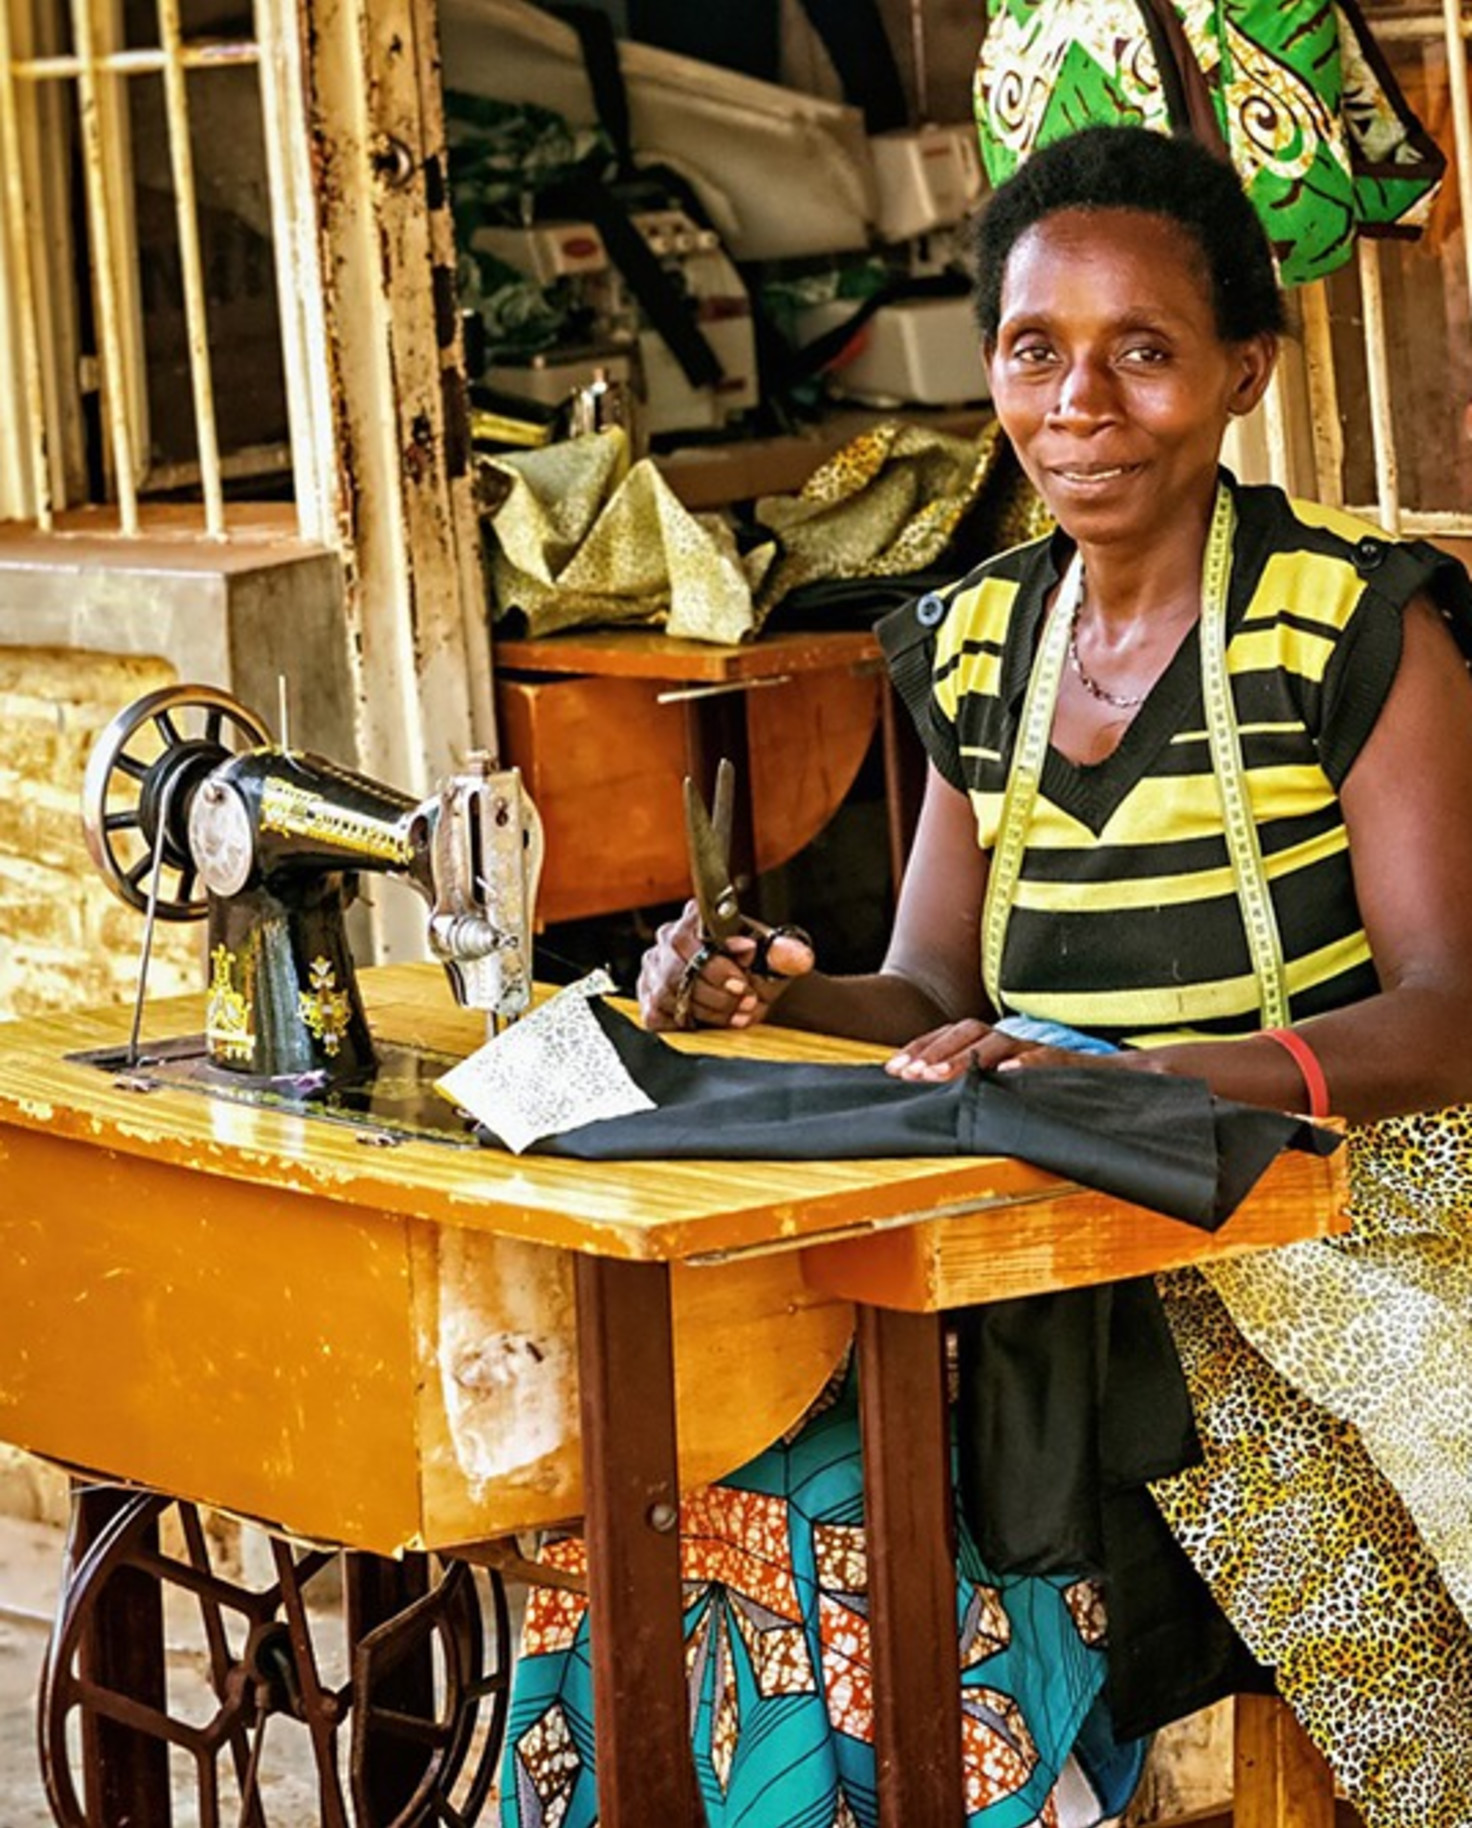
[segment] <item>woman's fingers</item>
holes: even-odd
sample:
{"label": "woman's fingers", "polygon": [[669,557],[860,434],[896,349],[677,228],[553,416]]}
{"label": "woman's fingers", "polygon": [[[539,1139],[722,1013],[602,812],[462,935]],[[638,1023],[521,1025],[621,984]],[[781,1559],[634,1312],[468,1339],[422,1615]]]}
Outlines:
{"label": "woman's fingers", "polygon": [[962,1075],[973,1066],[987,1070],[1010,1071],[1049,1067],[1119,1068],[1133,1066],[1142,1058],[1139,1054],[1081,1052],[1040,1044],[1002,1033],[979,1021],[969,1019],[919,1036],[885,1063],[888,1073],[910,1080],[944,1082]]}
{"label": "woman's fingers", "polygon": [[742,1026],[762,1020],[793,979],[808,975],[816,966],[814,951],[806,937],[794,931],[771,932],[758,928],[754,933],[735,935],[727,944],[728,957],[742,970],[746,991],[740,1010],[732,1019],[732,1026]]}
{"label": "woman's fingers", "polygon": [[816,961],[813,949],[807,938],[795,932],[778,931],[773,936],[767,950],[766,970],[780,981],[807,975],[814,969]]}
{"label": "woman's fingers", "polygon": [[698,908],[692,900],[677,919],[662,925],[640,964],[638,994],[641,1015],[650,1029],[673,1029],[706,1026],[746,1027],[761,1022],[789,982],[815,969],[813,945],[798,931],[755,926],[719,946],[703,939]]}
{"label": "woman's fingers", "polygon": [[667,1029],[680,1026],[680,988],[687,966],[699,947],[699,917],[695,902],[689,901],[676,919],[661,924],[657,929],[654,943],[643,955],[636,992],[643,1021],[651,1029]]}
{"label": "woman's fingers", "polygon": [[886,1062],[886,1070],[897,1077],[913,1080],[945,1081],[963,1074],[972,1066],[991,1068],[1032,1050],[1033,1044],[999,1032],[980,1019],[968,1018],[918,1036]]}
{"label": "woman's fingers", "polygon": [[720,949],[702,941],[699,909],[692,899],[677,919],[662,924],[641,962],[637,993],[642,1019],[653,1030],[681,1029],[696,1026],[742,1026],[758,1007],[758,997],[743,966]]}

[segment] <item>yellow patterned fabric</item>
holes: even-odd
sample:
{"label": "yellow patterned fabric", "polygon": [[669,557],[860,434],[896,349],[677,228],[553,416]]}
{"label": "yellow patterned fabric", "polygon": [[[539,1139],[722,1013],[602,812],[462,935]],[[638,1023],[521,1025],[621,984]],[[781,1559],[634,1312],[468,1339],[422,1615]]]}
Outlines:
{"label": "yellow patterned fabric", "polygon": [[768,592],[774,602],[801,584],[820,579],[903,576],[925,570],[941,562],[963,523],[981,515],[987,524],[982,546],[995,552],[1048,531],[1053,522],[1021,472],[996,421],[968,439],[897,420],[885,420],[859,433],[816,469],[796,495],[766,497],[757,502],[756,520],[778,536],[783,550]]}
{"label": "yellow patterned fabric", "polygon": [[492,537],[488,540],[492,593],[497,617],[519,609],[533,637],[583,625],[654,625],[673,635],[730,645],[756,634],[760,620],[753,598],[773,554],[770,545],[741,555],[726,523],[718,516],[693,514],[682,505],[652,461],[631,463],[624,433],[615,428],[530,452],[479,459],[478,496]]}
{"label": "yellow patterned fabric", "polygon": [[994,423],[969,439],[898,421],[884,421],[857,435],[816,468],[797,494],[761,498],[754,517],[773,537],[741,552],[725,517],[687,510],[649,458],[631,464],[625,435],[617,428],[530,451],[479,458],[476,487],[487,539],[494,616],[519,612],[533,637],[581,626],[639,625],[660,627],[673,636],[734,644],[757,634],[776,605],[798,586],[824,580],[904,577],[940,563],[963,526],[973,546],[995,551],[1045,532],[1052,523]]}
{"label": "yellow patterned fabric", "polygon": [[1350,1136],[1351,1234],[1215,1265],[1204,1272],[1247,1340],[1299,1391],[1357,1429],[1363,1449],[1399,1494],[1463,1617],[1472,1623],[1472,1385],[1472,1108],[1458,1108],[1354,1128]]}

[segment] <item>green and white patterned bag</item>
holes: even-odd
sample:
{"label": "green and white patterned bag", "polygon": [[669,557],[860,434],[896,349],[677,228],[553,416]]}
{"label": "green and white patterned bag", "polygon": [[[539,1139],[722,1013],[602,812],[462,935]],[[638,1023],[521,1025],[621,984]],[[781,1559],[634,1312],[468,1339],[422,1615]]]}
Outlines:
{"label": "green and white patterned bag", "polygon": [[983,161],[994,185],[1009,176],[1034,148],[1087,125],[1119,123],[1194,134],[1231,158],[1267,230],[1286,286],[1319,278],[1350,259],[1356,234],[1415,235],[1423,224],[1445,167],[1445,157],[1415,118],[1353,0],[993,0],[975,79],[974,100]]}

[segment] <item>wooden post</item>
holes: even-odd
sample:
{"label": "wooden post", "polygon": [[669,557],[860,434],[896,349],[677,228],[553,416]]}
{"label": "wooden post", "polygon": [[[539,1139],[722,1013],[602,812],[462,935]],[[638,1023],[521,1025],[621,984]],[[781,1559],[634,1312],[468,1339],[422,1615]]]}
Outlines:
{"label": "wooden post", "polygon": [[602,1828],[698,1828],[704,1819],[695,1785],[684,1669],[672,1335],[668,1265],[579,1256],[576,1263],[578,1350],[599,1817]]}
{"label": "wooden post", "polygon": [[1273,1696],[1239,1695],[1234,1702],[1234,1791],[1233,1828],[1333,1828],[1335,1820],[1334,1786],[1329,1767],[1285,1704]]}
{"label": "wooden post", "polygon": [[868,1557],[877,1788],[882,1828],[948,1828],[963,1821],[960,1687],[949,1444],[941,1317],[860,1305],[856,1310]]}

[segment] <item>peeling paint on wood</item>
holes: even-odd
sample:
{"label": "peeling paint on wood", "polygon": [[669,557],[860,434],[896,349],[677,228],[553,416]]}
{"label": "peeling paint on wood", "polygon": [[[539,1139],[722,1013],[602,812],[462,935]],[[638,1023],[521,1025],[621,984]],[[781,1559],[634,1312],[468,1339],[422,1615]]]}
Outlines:
{"label": "peeling paint on wood", "polygon": [[576,1433],[577,1393],[570,1258],[478,1234],[445,1233],[440,1241],[438,1366],[451,1439],[462,1473],[479,1488],[498,1478],[553,1489],[560,1477],[559,1452]]}

